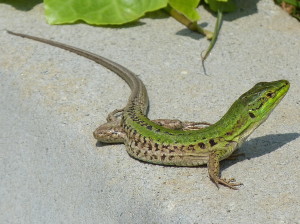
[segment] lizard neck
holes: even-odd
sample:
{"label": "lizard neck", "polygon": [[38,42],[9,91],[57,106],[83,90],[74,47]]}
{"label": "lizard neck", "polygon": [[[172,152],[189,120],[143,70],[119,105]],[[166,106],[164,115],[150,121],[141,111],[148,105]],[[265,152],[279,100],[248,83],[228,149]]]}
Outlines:
{"label": "lizard neck", "polygon": [[232,141],[237,142],[239,146],[240,145],[245,141],[250,134],[266,120],[268,116],[266,116],[263,118],[259,120],[253,120],[246,109],[241,105],[237,104],[233,104],[231,108],[228,111],[220,120],[210,127],[208,128],[212,128],[218,130],[218,135],[219,137],[223,137],[226,141]]}

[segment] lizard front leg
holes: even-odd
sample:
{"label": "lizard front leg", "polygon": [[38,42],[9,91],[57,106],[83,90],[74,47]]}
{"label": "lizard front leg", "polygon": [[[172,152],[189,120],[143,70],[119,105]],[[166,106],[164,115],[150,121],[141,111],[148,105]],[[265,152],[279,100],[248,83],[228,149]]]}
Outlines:
{"label": "lizard front leg", "polygon": [[220,176],[220,164],[218,156],[216,152],[211,152],[209,155],[209,159],[207,164],[208,168],[208,172],[211,179],[219,189],[219,184],[221,184],[235,190],[237,190],[236,186],[244,185],[241,183],[235,182],[235,179],[233,178],[228,179],[222,178]]}

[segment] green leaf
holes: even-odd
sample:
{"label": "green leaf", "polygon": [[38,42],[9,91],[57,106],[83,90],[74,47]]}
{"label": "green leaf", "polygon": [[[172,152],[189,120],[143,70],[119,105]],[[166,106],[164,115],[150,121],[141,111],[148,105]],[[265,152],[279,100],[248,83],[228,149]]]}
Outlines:
{"label": "green leaf", "polygon": [[81,20],[86,22],[90,24],[100,25],[115,24],[122,24],[133,21],[141,17],[147,12],[156,10],[167,6],[167,0],[44,0],[45,7],[45,11],[47,22],[50,24],[56,24],[73,23]]}
{"label": "green leaf", "polygon": [[289,4],[294,5],[294,6],[299,8],[300,6],[300,1],[298,0],[299,1],[295,0],[285,0],[283,1]]}
{"label": "green leaf", "polygon": [[289,4],[299,8],[300,6],[300,1],[298,0],[276,0],[274,1],[278,4],[282,4],[280,3],[285,2]]}
{"label": "green leaf", "polygon": [[200,0],[169,0],[169,2],[170,6],[187,17],[189,19],[194,22],[194,21],[198,21],[200,18],[200,16],[197,10],[196,9],[199,4]]}
{"label": "green leaf", "polygon": [[236,5],[234,0],[205,0],[205,4],[206,3],[208,4],[210,9],[216,12],[219,10],[222,12],[232,12],[236,10]]}

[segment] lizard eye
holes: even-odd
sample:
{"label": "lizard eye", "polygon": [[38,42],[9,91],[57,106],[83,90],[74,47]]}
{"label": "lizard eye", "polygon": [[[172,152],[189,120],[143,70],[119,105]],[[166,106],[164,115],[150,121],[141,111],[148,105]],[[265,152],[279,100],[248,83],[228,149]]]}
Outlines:
{"label": "lizard eye", "polygon": [[266,96],[269,98],[273,98],[275,95],[275,93],[273,92],[269,92],[269,94],[268,92]]}

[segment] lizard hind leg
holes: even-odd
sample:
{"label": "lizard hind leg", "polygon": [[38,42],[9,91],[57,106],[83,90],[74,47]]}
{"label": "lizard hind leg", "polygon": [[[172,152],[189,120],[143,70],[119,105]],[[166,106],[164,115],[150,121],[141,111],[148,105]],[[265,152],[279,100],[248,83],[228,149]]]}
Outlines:
{"label": "lizard hind leg", "polygon": [[211,123],[205,122],[197,122],[181,121],[177,119],[156,119],[152,121],[159,125],[163,126],[163,127],[172,129],[177,130],[198,130],[204,128],[204,126],[208,126],[212,124]]}
{"label": "lizard hind leg", "polygon": [[104,124],[99,126],[93,133],[95,140],[96,138],[99,142],[110,143],[123,143],[124,141],[125,133],[123,128],[121,127],[120,122],[121,121],[116,120],[114,121],[108,122]]}
{"label": "lizard hind leg", "polygon": [[121,114],[124,112],[124,108],[120,109],[116,109],[108,114],[108,116],[106,120],[108,121],[106,122],[114,122],[116,121],[118,116],[119,116],[118,113],[122,113]]}

